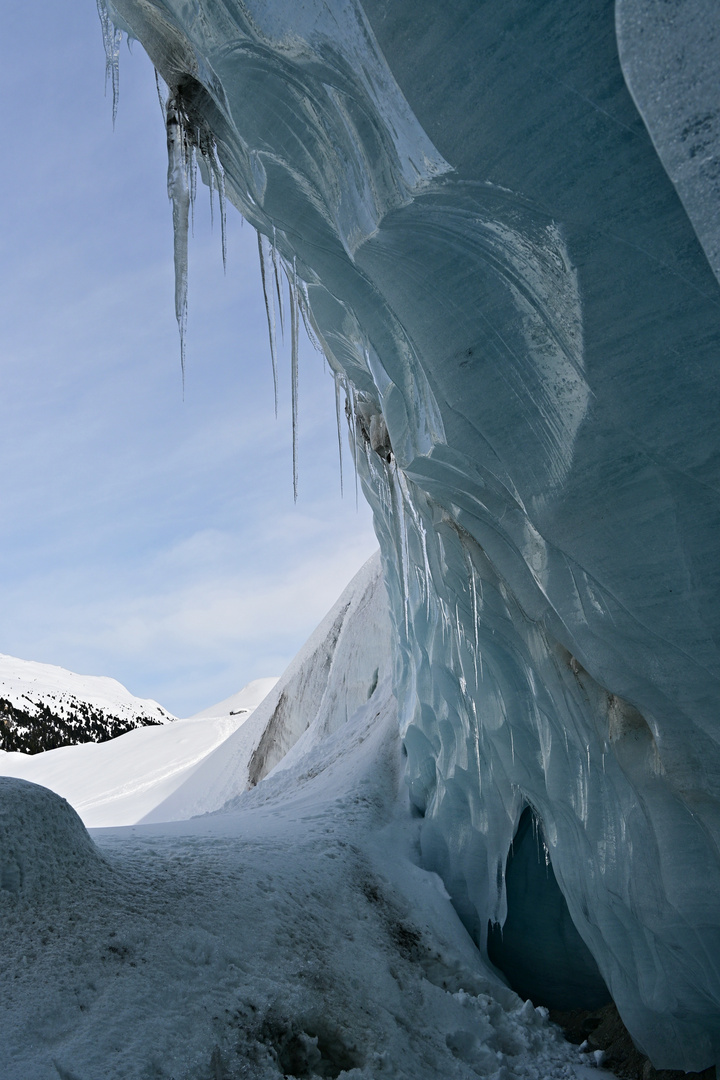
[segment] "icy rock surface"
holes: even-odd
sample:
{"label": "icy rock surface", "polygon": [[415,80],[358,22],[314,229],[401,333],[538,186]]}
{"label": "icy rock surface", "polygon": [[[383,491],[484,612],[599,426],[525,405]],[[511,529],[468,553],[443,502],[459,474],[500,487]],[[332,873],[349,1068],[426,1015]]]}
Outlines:
{"label": "icy rock surface", "polygon": [[[524,808],[533,806],[567,907],[637,1043],[659,1067],[701,1069],[720,1059],[718,641],[718,339],[720,291],[678,192],[713,258],[653,104],[672,128],[707,80],[648,79],[649,48],[628,27],[629,0],[618,7],[623,61],[641,116],[622,77],[613,5],[601,0],[434,5],[380,0],[321,2],[115,0],[111,12],[142,41],[194,130],[211,130],[229,197],[271,243],[346,398],[353,446],[364,489],[374,508],[399,648],[395,676],[412,801],[424,818],[420,841],[427,866],[441,874],[460,915],[484,949],[488,923],[505,921],[505,860]],[[676,22],[688,71],[708,72],[702,41],[717,31],[718,6],[705,4],[710,30],[699,37]]]}

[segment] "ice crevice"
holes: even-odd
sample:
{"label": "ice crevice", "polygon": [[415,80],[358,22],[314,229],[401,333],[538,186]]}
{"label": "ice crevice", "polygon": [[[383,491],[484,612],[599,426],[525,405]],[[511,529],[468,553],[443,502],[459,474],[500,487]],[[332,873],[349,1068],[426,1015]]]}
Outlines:
{"label": "ice crevice", "polygon": [[[588,0],[493,7],[464,0],[448,10],[376,0],[291,4],[160,0],[112,0],[108,18],[140,39],[168,87],[169,185],[176,224],[176,314],[184,340],[187,234],[195,153],[207,180],[257,228],[271,354],[276,382],[276,318],[284,327],[282,274],[289,288],[293,427],[297,427],[297,341],[301,317],[321,346],[335,382],[339,430],[344,403],[356,481],[373,508],[394,626],[394,683],[424,866],[441,877],[465,926],[487,956],[489,923],[510,926],[520,953],[536,930],[510,878],[537,877],[525,843],[528,807],[539,824],[556,888],[546,905],[569,927],[562,962],[571,960],[573,928],[587,950],[585,974],[568,968],[565,988],[606,986],[634,1039],[659,1068],[703,1069],[720,1061],[720,973],[708,957],[720,958],[720,735],[720,603],[718,285],[712,271],[715,218],[705,211],[714,174],[682,156],[682,132],[714,154],[715,122],[694,111],[693,88],[707,85],[707,53],[679,16],[672,21],[666,49],[698,67],[696,83],[658,76],[635,26],[646,5],[626,0],[614,7]],[[709,36],[718,32],[718,8],[708,0],[692,0]],[[507,961],[524,987],[538,976]],[[292,486],[298,482],[295,433]]]}

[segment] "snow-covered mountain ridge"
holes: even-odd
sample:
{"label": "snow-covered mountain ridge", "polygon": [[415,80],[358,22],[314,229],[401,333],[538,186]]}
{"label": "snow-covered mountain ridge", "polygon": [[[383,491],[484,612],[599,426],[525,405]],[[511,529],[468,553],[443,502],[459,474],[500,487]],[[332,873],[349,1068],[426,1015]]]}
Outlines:
{"label": "snow-covered mountain ridge", "polygon": [[139,727],[163,725],[175,721],[175,717],[153,700],[137,698],[113,678],[79,675],[57,666],[28,661],[0,654],[0,750],[35,754],[58,747],[89,742],[100,743]]}

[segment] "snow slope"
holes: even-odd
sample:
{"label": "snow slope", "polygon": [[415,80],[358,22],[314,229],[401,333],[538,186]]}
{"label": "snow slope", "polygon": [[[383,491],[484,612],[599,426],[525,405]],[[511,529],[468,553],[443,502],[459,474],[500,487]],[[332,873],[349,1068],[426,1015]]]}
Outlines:
{"label": "snow slope", "polygon": [[250,712],[258,706],[270,692],[278,681],[276,677],[267,677],[253,680],[239,691],[227,698],[194,714],[190,719],[197,720],[197,719],[236,715]]}
{"label": "snow slope", "polygon": [[362,567],[279,679],[258,679],[236,694],[190,718],[162,728],[135,730],[107,743],[64,747],[41,754],[0,753],[0,773],[45,785],[68,800],[89,827],[179,820],[215,810],[269,773],[298,741],[299,751],[342,726],[392,673],[391,628],[379,552]]}
{"label": "snow slope", "polygon": [[15,750],[33,753],[72,743],[101,742],[131,729],[151,725],[165,724],[176,719],[153,700],[137,698],[118,682],[111,678],[79,675],[56,666],[0,655],[0,743],[4,750]]}
{"label": "snow slope", "polygon": [[219,809],[228,801],[259,782],[297,745],[299,750],[344,725],[358,707],[373,697],[380,683],[392,673],[391,625],[379,554],[374,555],[361,568],[252,716],[187,775],[182,784],[145,816],[144,821],[176,820]]}
{"label": "snow slope", "polygon": [[212,716],[179,720],[161,727],[139,728],[106,742],[63,747],[34,755],[0,752],[0,775],[17,777],[47,787],[68,800],[87,826],[135,824],[152,811],[186,781],[204,759],[223,743],[247,720],[263,690],[275,684],[275,679],[260,679],[232,697],[234,712],[223,715],[212,709]]}

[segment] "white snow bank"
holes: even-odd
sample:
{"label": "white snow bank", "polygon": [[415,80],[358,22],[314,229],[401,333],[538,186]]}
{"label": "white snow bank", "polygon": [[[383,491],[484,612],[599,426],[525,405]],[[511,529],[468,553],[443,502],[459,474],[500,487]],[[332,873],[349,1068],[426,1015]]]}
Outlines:
{"label": "white snow bank", "polygon": [[0,774],[16,776],[50,788],[68,800],[89,828],[183,819],[216,810],[265,776],[297,742],[299,753],[346,722],[359,706],[365,703],[392,670],[389,613],[378,552],[363,566],[280,678],[256,679],[236,694],[190,718],[162,727],[137,729],[108,742],[64,747],[36,755],[0,752]]}
{"label": "white snow bank", "polygon": [[134,824],[150,813],[184,782],[203,759],[238,729],[253,711],[264,686],[274,684],[275,679],[254,680],[230,699],[234,704],[234,714],[218,715],[215,711],[210,718],[190,718],[159,727],[138,728],[110,741],[63,747],[34,755],[0,752],[0,774],[18,777],[49,788],[68,800],[89,827]]}

